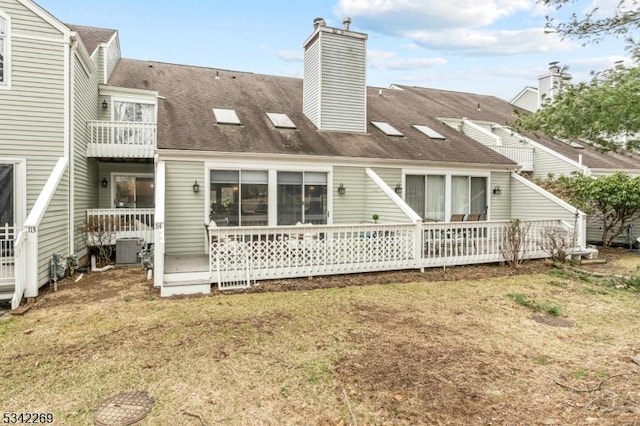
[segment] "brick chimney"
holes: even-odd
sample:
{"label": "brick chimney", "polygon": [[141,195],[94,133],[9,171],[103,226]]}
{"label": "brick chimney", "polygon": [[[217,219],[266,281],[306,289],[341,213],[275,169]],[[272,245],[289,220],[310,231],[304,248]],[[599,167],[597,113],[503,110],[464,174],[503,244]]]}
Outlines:
{"label": "brick chimney", "polygon": [[303,112],[316,126],[319,130],[365,133],[367,128],[366,105],[366,46],[367,34],[350,31],[351,18],[344,19],[344,29],[327,27],[324,18],[315,18],[313,32],[304,43]]}

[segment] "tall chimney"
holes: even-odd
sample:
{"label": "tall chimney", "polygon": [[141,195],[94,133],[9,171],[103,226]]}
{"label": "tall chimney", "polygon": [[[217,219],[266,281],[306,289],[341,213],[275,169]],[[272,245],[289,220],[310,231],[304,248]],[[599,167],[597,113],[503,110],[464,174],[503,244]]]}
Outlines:
{"label": "tall chimney", "polygon": [[549,62],[549,72],[538,77],[538,108],[542,108],[546,104],[553,101],[553,100],[562,89],[563,81],[563,74],[558,61]]}
{"label": "tall chimney", "polygon": [[319,130],[365,133],[367,128],[366,107],[366,34],[354,32],[349,29],[351,21],[348,17],[343,22],[345,29],[327,27],[323,18],[315,18],[313,32],[304,43],[303,112],[316,126]]}

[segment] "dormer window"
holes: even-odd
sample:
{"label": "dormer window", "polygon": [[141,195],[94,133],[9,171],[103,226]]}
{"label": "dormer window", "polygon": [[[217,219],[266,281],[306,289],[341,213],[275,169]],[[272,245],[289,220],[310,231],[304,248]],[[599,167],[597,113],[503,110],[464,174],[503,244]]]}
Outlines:
{"label": "dormer window", "polygon": [[10,32],[10,18],[0,10],[0,89],[9,87],[9,79],[10,67],[9,63],[10,57],[10,44],[9,40]]}
{"label": "dormer window", "polygon": [[404,134],[388,123],[385,122],[371,121],[371,124],[377,128],[385,134],[385,135],[390,136],[400,137],[404,136]]}

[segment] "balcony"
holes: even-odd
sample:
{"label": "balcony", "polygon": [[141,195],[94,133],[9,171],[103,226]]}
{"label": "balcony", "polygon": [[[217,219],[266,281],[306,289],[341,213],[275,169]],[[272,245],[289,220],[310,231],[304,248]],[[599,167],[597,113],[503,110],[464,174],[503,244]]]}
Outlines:
{"label": "balcony", "polygon": [[489,147],[498,153],[516,162],[521,167],[522,171],[534,171],[534,147],[517,146],[489,145]]}
{"label": "balcony", "polygon": [[153,158],[157,143],[157,124],[149,122],[95,121],[88,121],[88,127],[92,136],[87,148],[87,156],[101,158]]}

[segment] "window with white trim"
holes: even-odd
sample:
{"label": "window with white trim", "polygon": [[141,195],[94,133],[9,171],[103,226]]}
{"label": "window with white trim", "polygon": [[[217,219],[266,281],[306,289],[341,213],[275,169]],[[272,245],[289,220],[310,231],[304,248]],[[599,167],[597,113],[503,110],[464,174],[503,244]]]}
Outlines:
{"label": "window with white trim", "polygon": [[323,172],[291,172],[279,171],[277,179],[277,204],[278,210],[277,225],[294,225],[298,223],[327,224],[327,173]]}
{"label": "window with white trim", "polygon": [[482,219],[486,219],[487,207],[487,179],[484,177],[452,176],[451,181],[452,188],[451,191],[451,208],[452,214],[479,214]]}
{"label": "window with white trim", "polygon": [[8,56],[9,50],[8,38],[9,30],[9,21],[0,10],[0,86],[8,86],[8,77],[9,65],[8,67],[9,60]]}
{"label": "window with white trim", "polygon": [[263,170],[210,170],[210,198],[209,219],[219,226],[268,226],[268,172]]}

